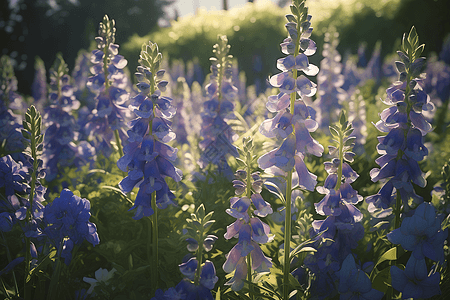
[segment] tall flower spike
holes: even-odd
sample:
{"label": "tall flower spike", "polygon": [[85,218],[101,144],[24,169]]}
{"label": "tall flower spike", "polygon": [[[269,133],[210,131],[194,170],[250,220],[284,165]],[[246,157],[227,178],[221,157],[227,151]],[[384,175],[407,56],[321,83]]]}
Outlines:
{"label": "tall flower spike", "polygon": [[47,181],[53,181],[62,171],[63,167],[75,165],[79,165],[80,161],[76,159],[78,155],[78,148],[74,143],[78,138],[77,125],[74,117],[71,112],[79,108],[80,103],[75,97],[73,93],[73,87],[71,84],[71,77],[67,75],[68,69],[66,64],[61,54],[58,54],[54,64],[50,71],[50,81],[49,106],[45,108],[44,125],[47,127],[44,141],[45,145],[43,156],[44,165],[47,171],[46,178]]}
{"label": "tall flower spike", "polygon": [[128,87],[128,79],[123,70],[127,64],[127,60],[123,56],[118,54],[119,45],[115,44],[115,35],[116,29],[114,20],[110,20],[106,14],[99,26],[99,35],[95,39],[97,43],[97,49],[92,51],[91,61],[94,65],[90,69],[93,75],[88,80],[87,86],[92,92],[96,94],[96,109],[92,118],[85,126],[85,130],[95,139],[95,145],[105,156],[109,156],[112,151],[110,145],[110,141],[115,141],[119,149],[119,153],[122,157],[122,141],[126,140],[125,126],[126,116],[126,109],[125,102],[129,97],[125,89]]}
{"label": "tall flower spike", "polygon": [[[23,123],[22,135],[26,141],[26,146],[25,153],[30,156],[30,161],[29,174],[31,178],[30,183],[28,202],[21,208],[15,214],[18,219],[25,220],[24,232],[26,244],[25,249],[25,277],[29,275],[31,264],[31,250],[35,248],[30,238],[40,236],[41,232],[38,225],[42,216],[43,205],[40,203],[43,199],[46,189],[40,185],[39,178],[43,177],[42,166],[42,161],[38,158],[42,152],[44,136],[41,132],[42,119],[40,114],[32,104],[28,109],[25,115],[25,119]],[[29,291],[29,283],[25,279],[25,298],[27,298],[27,291]],[[13,201],[10,202],[14,205]]]}
{"label": "tall flower spike", "polygon": [[[259,166],[270,174],[281,174],[285,175],[295,167],[299,177],[299,186],[313,192],[316,181],[316,176],[308,172],[304,163],[304,159],[307,154],[312,154],[319,157],[323,154],[323,147],[311,137],[310,132],[314,132],[318,126],[317,122],[311,118],[313,110],[304,103],[301,96],[313,96],[316,91],[316,85],[303,75],[297,76],[297,70],[301,70],[307,75],[316,75],[319,69],[315,66],[309,63],[307,57],[315,53],[316,49],[315,43],[309,39],[312,31],[310,24],[311,16],[307,14],[303,1],[300,6],[293,6],[292,10],[296,11],[298,15],[287,15],[288,23],[286,24],[290,37],[285,39],[281,45],[283,53],[290,55],[285,58],[277,60],[277,66],[282,72],[270,78],[270,82],[273,87],[279,87],[281,92],[277,95],[270,96],[266,105],[269,111],[276,114],[275,118],[266,120],[260,126],[260,132],[268,138],[277,138],[281,146],[265,154],[258,159]],[[301,98],[296,98],[294,92],[298,94]]]}
{"label": "tall flower spike", "polygon": [[0,157],[9,154],[22,152],[24,148],[22,141],[22,136],[20,132],[20,126],[21,118],[10,109],[10,103],[14,101],[14,99],[21,96],[16,94],[17,86],[17,80],[14,74],[14,69],[11,60],[8,56],[3,55],[0,60]]}
{"label": "tall flower spike", "polygon": [[203,152],[199,161],[200,168],[205,168],[208,162],[218,166],[218,172],[231,179],[232,172],[226,160],[227,156],[230,155],[237,157],[239,155],[233,143],[237,137],[226,121],[233,116],[234,103],[233,102],[237,95],[237,88],[233,85],[231,80],[232,56],[228,54],[230,47],[226,36],[218,36],[218,43],[213,46],[213,53],[215,53],[215,57],[210,58],[212,63],[211,68],[210,82],[205,88],[209,99],[204,104],[204,111],[202,114],[202,128],[200,133],[203,139],[198,145]]}
{"label": "tall flower spike", "polygon": [[[341,111],[338,124],[330,126],[330,131],[337,146],[329,146],[329,152],[333,159],[329,162],[324,163],[328,175],[323,186],[317,187],[318,192],[325,195],[321,201],[315,204],[316,213],[327,216],[326,220],[314,221],[309,236],[315,236],[321,232],[325,232],[316,239],[317,252],[310,254],[305,258],[304,263],[312,272],[316,278],[313,283],[313,289],[320,288],[321,280],[327,278],[338,279],[337,272],[340,268],[344,260],[358,244],[359,240],[364,236],[364,228],[361,222],[363,214],[354,206],[364,199],[350,185],[360,176],[347,164],[354,161],[354,154],[352,150],[355,138],[351,136],[353,130],[352,125],[347,119],[343,111]],[[336,291],[330,287],[328,296],[331,297]],[[333,243],[327,243],[324,239],[332,239]]]}
{"label": "tall flower spike", "polygon": [[230,200],[231,207],[225,211],[237,220],[234,223],[228,226],[224,238],[229,239],[236,237],[240,238],[238,242],[227,255],[227,259],[223,266],[224,272],[229,273],[234,272],[233,277],[225,284],[230,286],[235,291],[239,291],[244,287],[244,279],[253,282],[253,273],[268,272],[272,264],[271,259],[265,256],[261,249],[259,244],[264,244],[272,241],[274,237],[270,233],[270,227],[259,219],[259,217],[265,217],[273,212],[271,206],[261,197],[262,186],[263,182],[258,172],[251,173],[251,166],[256,157],[252,154],[253,146],[253,142],[251,138],[244,139],[244,150],[239,149],[245,170],[238,170],[235,174],[235,179],[233,183],[237,197],[232,197]]}
{"label": "tall flower spike", "polygon": [[[304,161],[307,154],[312,154],[319,157],[323,154],[323,147],[311,137],[310,132],[314,132],[318,126],[317,122],[312,119],[313,109],[307,106],[303,100],[303,96],[311,97],[317,92],[316,84],[310,81],[306,76],[316,76],[320,68],[309,63],[308,57],[316,52],[316,44],[310,38],[312,32],[311,19],[304,1],[294,0],[290,7],[292,14],[285,15],[288,21],[285,26],[290,36],[280,45],[283,53],[289,56],[277,60],[277,66],[282,72],[271,77],[268,82],[274,87],[278,87],[280,91],[279,95],[270,96],[266,106],[270,112],[276,113],[276,117],[264,121],[261,125],[259,131],[268,138],[277,138],[281,146],[261,156],[258,160],[258,166],[268,174],[283,176],[286,182],[286,211],[285,215],[284,250],[285,251],[283,277],[284,287],[283,298],[287,300],[289,296],[290,290],[288,285],[290,273],[290,260],[289,260],[291,233],[291,201],[292,189],[297,186],[301,188],[313,191],[316,184],[317,176],[309,172]],[[292,172],[297,172],[299,181],[293,182]],[[305,73],[298,76],[299,71]]]}
{"label": "tall flower spike", "polygon": [[[138,67],[135,75],[138,81],[137,86],[141,92],[131,99],[130,110],[135,114],[137,118],[129,122],[128,143],[124,148],[124,155],[118,160],[117,164],[120,169],[129,174],[118,184],[125,193],[130,192],[135,186],[139,188],[134,205],[130,210],[136,209],[134,219],[151,216],[156,208],[164,209],[169,205],[175,205],[174,195],[169,189],[164,177],[170,177],[177,182],[181,180],[182,172],[173,166],[172,162],[177,158],[177,150],[166,144],[175,138],[175,134],[172,130],[170,119],[176,112],[172,105],[172,98],[160,95],[166,88],[168,82],[162,79],[165,71],[159,67],[163,58],[156,44],[151,42],[143,44]],[[156,198],[156,202],[152,206],[152,193]]]}
{"label": "tall flower spike", "polygon": [[423,138],[432,128],[421,112],[434,109],[429,97],[422,88],[422,81],[419,77],[425,66],[425,58],[420,57],[425,45],[419,45],[415,28],[413,27],[408,35],[403,35],[402,50],[397,52],[400,58],[396,63],[397,69],[400,73],[399,81],[395,82],[386,90],[387,96],[383,102],[391,106],[380,113],[381,120],[374,125],[380,131],[388,134],[378,138],[377,152],[381,155],[376,161],[380,168],[372,169],[370,173],[373,183],[385,178],[385,183],[378,193],[367,198],[369,212],[374,213],[395,207],[395,228],[399,227],[401,210],[406,214],[413,207],[421,203],[423,199],[414,192],[413,184],[425,188],[426,181],[418,163],[428,154],[428,150],[423,143]]}
{"label": "tall flower spike", "polygon": [[325,131],[330,125],[337,122],[343,101],[348,98],[347,94],[341,87],[344,82],[344,77],[341,73],[342,71],[341,56],[336,49],[339,43],[339,35],[335,28],[331,27],[325,35],[325,40],[324,47],[322,54],[324,58],[320,64],[320,70],[317,77],[318,85],[318,97],[314,104],[317,106],[317,120],[321,129]]}

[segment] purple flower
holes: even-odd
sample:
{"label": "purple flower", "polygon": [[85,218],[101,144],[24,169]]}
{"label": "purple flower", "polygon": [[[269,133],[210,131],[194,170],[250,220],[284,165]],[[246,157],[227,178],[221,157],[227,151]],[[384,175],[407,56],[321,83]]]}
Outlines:
{"label": "purple flower", "polygon": [[371,282],[368,275],[364,271],[356,267],[355,261],[352,254],[349,254],[343,262],[340,270],[339,271],[339,286],[338,290],[340,294],[340,299],[364,299],[373,300],[380,299],[384,296],[383,292],[373,289]]}
{"label": "purple flower", "polygon": [[429,97],[423,89],[423,83],[419,76],[423,70],[425,58],[419,57],[422,52],[415,30],[411,30],[410,35],[414,35],[414,41],[418,44],[407,47],[417,47],[418,51],[406,51],[407,46],[403,45],[403,49],[408,55],[401,51],[397,52],[401,61],[395,61],[400,76],[399,81],[393,83],[386,91],[387,97],[383,102],[390,106],[380,114],[381,120],[376,123],[376,128],[382,132],[387,132],[386,136],[378,137],[379,143],[376,149],[381,156],[376,161],[380,168],[375,168],[370,171],[370,175],[373,182],[385,179],[389,180],[378,194],[368,197],[369,209],[372,214],[387,213],[390,206],[394,203],[393,196],[399,193],[404,207],[397,210],[403,209],[407,213],[413,206],[419,204],[424,200],[414,192],[413,184],[423,187],[427,184],[418,163],[428,154],[428,150],[423,143],[423,138],[432,128],[423,116],[423,111],[430,111],[434,107]]}
{"label": "purple flower", "polygon": [[399,269],[397,266],[392,266],[390,270],[391,276],[391,283],[393,288],[402,293],[402,299],[417,298],[429,298],[435,295],[441,294],[441,291],[439,287],[440,279],[440,275],[437,271],[428,275],[425,259],[418,259],[413,255],[411,255],[404,270]]}
{"label": "purple flower", "polygon": [[[259,245],[272,241],[274,237],[270,233],[270,226],[261,221],[258,217],[264,217],[272,213],[272,209],[269,203],[266,202],[259,193],[253,193],[250,198],[246,196],[238,197],[232,197],[230,200],[230,208],[225,211],[237,219],[234,223],[228,226],[224,238],[229,239],[235,237],[239,238],[238,242],[226,256],[226,261],[223,266],[224,272],[229,273],[234,272],[234,276],[225,284],[230,286],[235,291],[241,290],[244,284],[243,280],[247,275],[246,269],[248,268],[246,258],[249,254],[252,259],[251,269],[258,273],[268,271],[272,264],[271,260],[264,255]],[[243,170],[238,170],[234,176],[239,179],[233,182],[239,182],[238,191],[243,185],[245,190],[255,186],[255,182],[259,183],[261,180],[258,173],[253,173],[251,179],[253,186],[249,187],[241,180],[246,180],[248,172]],[[260,191],[260,185],[256,184],[257,191]],[[251,208],[253,203],[255,209]],[[249,151],[251,149],[244,148]],[[235,194],[243,194],[239,192]],[[252,215],[252,211],[255,216]]]}
{"label": "purple flower", "polygon": [[339,113],[341,109],[343,101],[347,101],[348,97],[347,93],[341,87],[344,83],[344,77],[341,73],[342,70],[341,57],[336,48],[339,44],[338,33],[329,28],[329,32],[325,33],[325,40],[324,47],[322,54],[324,58],[320,64],[320,72],[318,73],[317,80],[318,97],[314,104],[317,109],[317,120],[321,129],[325,131],[327,130],[329,125],[335,123],[338,119]]}
{"label": "purple flower", "polygon": [[85,239],[94,246],[99,245],[99,239],[96,228],[94,223],[89,222],[90,215],[90,204],[89,200],[76,196],[69,189],[64,189],[61,193],[60,197],[56,198],[49,204],[45,207],[43,220],[47,226],[44,229],[45,234],[47,235],[55,247],[59,249],[61,243],[64,243],[63,251],[62,255],[64,255],[66,264],[69,263],[71,256],[68,252],[73,246],[73,244],[80,244]]}
{"label": "purple flower", "polygon": [[415,210],[413,215],[404,219],[400,227],[387,234],[387,238],[394,244],[401,244],[404,249],[412,252],[414,257],[419,260],[427,257],[435,261],[443,262],[444,259],[443,244],[448,235],[448,230],[441,230],[441,218],[437,217],[434,206],[429,203],[421,203]]}
{"label": "purple flower", "polygon": [[[165,70],[159,70],[162,55],[156,54],[158,50],[157,45],[150,42],[141,53],[141,64],[137,69],[136,76],[139,81],[137,87],[141,92],[131,99],[129,109],[136,114],[137,118],[129,122],[128,143],[123,149],[124,155],[118,160],[117,164],[120,169],[129,174],[118,184],[124,192],[130,192],[135,186],[139,188],[132,210],[137,209],[133,218],[137,220],[145,216],[151,216],[154,212],[151,202],[152,194],[156,193],[156,203],[158,208],[163,209],[170,205],[177,205],[174,201],[175,196],[170,190],[164,178],[169,176],[178,183],[181,179],[182,173],[173,164],[177,157],[177,150],[166,144],[175,138],[169,119],[176,113],[171,104],[173,99],[161,95],[161,91],[165,89],[166,83],[161,80]],[[155,58],[148,58],[148,53],[154,53]],[[117,95],[123,95],[118,91]]]}
{"label": "purple flower", "polygon": [[226,36],[218,36],[218,43],[214,45],[215,51],[217,57],[211,58],[212,63],[211,70],[210,83],[205,87],[208,99],[203,105],[204,109],[202,113],[202,127],[200,134],[203,138],[199,145],[202,152],[199,162],[200,167],[204,168],[210,163],[218,166],[218,171],[230,179],[232,178],[232,172],[225,158],[231,155],[236,157],[239,155],[236,148],[233,144],[237,137],[226,121],[233,117],[234,100],[237,96],[238,90],[232,83],[231,65],[228,42]]}

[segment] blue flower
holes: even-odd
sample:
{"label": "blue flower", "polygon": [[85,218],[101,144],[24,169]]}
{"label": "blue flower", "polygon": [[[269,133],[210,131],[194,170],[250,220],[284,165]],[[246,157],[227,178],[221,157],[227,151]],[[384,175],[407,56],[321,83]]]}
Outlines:
{"label": "blue flower", "polygon": [[23,166],[21,163],[18,163],[9,155],[0,158],[0,188],[4,188],[5,196],[12,196],[17,192],[21,194],[25,193],[28,186],[26,183],[27,170]]}
{"label": "blue flower", "polygon": [[443,262],[444,260],[443,244],[448,235],[448,229],[442,230],[441,225],[442,219],[436,216],[436,212],[434,206],[430,203],[421,203],[415,210],[413,215],[404,219],[400,227],[387,234],[387,238],[394,244],[401,244],[404,249],[412,252],[414,257],[419,260],[427,257],[435,261]]}
{"label": "blue flower", "polygon": [[228,53],[230,47],[226,36],[218,36],[218,43],[214,45],[215,51],[217,57],[211,58],[212,63],[211,70],[210,83],[205,86],[208,99],[203,105],[204,109],[201,115],[202,119],[202,127],[200,134],[204,139],[198,144],[202,152],[199,162],[200,167],[204,168],[210,163],[218,166],[218,171],[230,179],[232,178],[232,172],[226,160],[229,155],[237,157],[239,155],[236,148],[233,144],[237,137],[226,121],[233,117],[234,101],[237,96],[238,90],[232,83],[231,61],[231,57]]}
{"label": "blue flower", "polygon": [[97,49],[92,51],[90,61],[94,64],[90,69],[93,76],[89,77],[86,85],[95,96],[96,108],[93,113],[84,125],[84,132],[94,139],[95,147],[107,157],[112,153],[110,142],[116,140],[115,130],[119,135],[121,145],[126,139],[125,126],[127,119],[127,112],[125,103],[129,96],[125,89],[129,87],[129,80],[123,70],[127,64],[127,60],[122,56],[118,54],[119,45],[115,44],[115,33],[114,20],[110,20],[106,14],[100,24],[99,36],[95,38],[97,45]]}
{"label": "blue flower", "polygon": [[[177,182],[181,181],[182,172],[172,164],[177,158],[177,150],[166,144],[175,138],[175,134],[171,128],[171,123],[168,119],[176,113],[172,105],[172,99],[161,95],[161,91],[165,90],[167,82],[161,79],[165,72],[164,70],[159,70],[162,55],[158,54],[157,44],[150,43],[144,46],[141,55],[140,65],[135,74],[139,82],[137,86],[141,92],[131,99],[129,109],[136,114],[137,118],[129,122],[128,143],[123,149],[124,155],[118,160],[117,164],[120,169],[129,174],[119,184],[120,188],[126,193],[130,192],[135,186],[139,188],[132,210],[136,209],[134,219],[138,220],[145,216],[151,216],[154,212],[151,202],[152,194],[156,193],[156,203],[158,208],[163,209],[170,205],[177,205],[174,201],[175,196],[170,190],[164,177],[170,177]],[[147,57],[149,53],[154,53],[155,59]]]}
{"label": "blue flower", "polygon": [[421,298],[429,298],[435,295],[441,294],[441,291],[439,287],[440,279],[440,275],[437,271],[428,275],[425,259],[418,259],[413,255],[411,255],[404,270],[399,269],[397,266],[392,266],[390,270],[391,276],[391,283],[393,288],[402,293],[402,299],[407,299],[412,298],[416,299]]}
{"label": "blue flower", "polygon": [[[423,138],[432,128],[424,116],[423,112],[431,111],[434,107],[423,88],[422,80],[419,76],[424,67],[425,58],[419,57],[422,52],[422,46],[419,46],[417,35],[413,27],[407,39],[414,40],[414,45],[402,45],[403,52],[397,51],[401,61],[396,61],[396,67],[400,74],[399,81],[394,82],[386,91],[386,98],[382,101],[390,106],[380,114],[381,120],[376,123],[376,128],[387,135],[379,138],[377,150],[382,156],[375,161],[381,167],[370,170],[370,175],[373,183],[386,178],[390,183],[384,187],[384,191],[367,198],[372,213],[387,212],[387,206],[393,204],[392,198],[394,194],[399,194],[402,200],[403,208],[397,207],[405,212],[411,211],[411,207],[423,203],[423,198],[415,194],[413,184],[423,187],[427,184],[424,175],[420,169],[418,162],[423,160],[428,153],[428,150],[423,143]],[[415,50],[406,50],[413,47]],[[392,188],[395,188],[395,193]]]}
{"label": "blue flower", "polygon": [[349,254],[343,262],[340,270],[339,271],[339,286],[338,290],[340,294],[340,299],[363,299],[372,300],[381,299],[384,295],[384,293],[372,288],[372,285],[368,275],[364,271],[356,267],[355,261],[352,254]]}
{"label": "blue flower", "polygon": [[314,104],[317,109],[317,120],[321,129],[325,131],[327,130],[329,125],[334,123],[338,120],[339,112],[342,106],[341,104],[343,101],[347,101],[348,95],[341,87],[344,83],[344,77],[341,73],[342,69],[341,56],[336,49],[339,43],[338,34],[335,30],[328,28],[328,31],[325,35],[325,42],[323,48],[322,54],[324,58],[320,63],[320,72],[318,73],[317,80],[318,97]]}
{"label": "blue flower", "polygon": [[[45,207],[43,220],[47,225],[44,229],[45,233],[56,248],[59,249],[61,243],[64,243],[63,251],[62,255],[66,257],[65,261],[68,266],[71,257],[69,249],[73,247],[72,244],[81,244],[85,239],[94,246],[98,245],[100,241],[97,232],[96,227],[94,223],[89,222],[90,215],[90,204],[89,200],[76,196],[69,189],[64,189],[61,193],[60,197],[56,198],[49,204]],[[70,239],[70,242],[65,239]],[[65,247],[68,247],[65,252]]]}
{"label": "blue flower", "polygon": [[[252,263],[251,264],[252,270],[258,273],[268,271],[272,264],[271,259],[266,257],[258,244],[264,244],[273,240],[274,236],[270,235],[270,226],[261,221],[258,217],[264,217],[272,213],[272,209],[269,203],[266,202],[259,193],[253,193],[250,198],[246,196],[238,197],[232,197],[230,200],[230,208],[225,211],[237,219],[234,223],[228,226],[224,238],[229,239],[235,237],[239,238],[238,242],[226,256],[226,260],[223,266],[223,270],[227,273],[234,273],[233,277],[225,284],[228,285],[235,291],[241,290],[244,284],[243,280],[247,275],[247,264],[246,257],[250,254]],[[236,194],[241,194],[241,185],[246,190],[251,187],[256,187],[254,191],[260,191],[262,182],[258,172],[251,175],[252,186],[247,188],[246,178],[248,173],[243,170],[238,170],[234,176],[239,179],[233,181],[237,187]]]}

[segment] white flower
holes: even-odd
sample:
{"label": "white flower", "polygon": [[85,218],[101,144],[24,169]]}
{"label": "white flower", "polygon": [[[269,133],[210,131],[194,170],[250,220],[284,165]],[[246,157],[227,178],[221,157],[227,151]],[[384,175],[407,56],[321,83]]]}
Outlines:
{"label": "white flower", "polygon": [[93,291],[95,287],[99,282],[103,282],[108,285],[108,282],[113,276],[116,270],[114,267],[110,272],[106,269],[99,268],[95,273],[95,279],[93,278],[83,277],[83,281],[87,283],[91,284],[91,287],[88,289],[87,294],[91,294]]}

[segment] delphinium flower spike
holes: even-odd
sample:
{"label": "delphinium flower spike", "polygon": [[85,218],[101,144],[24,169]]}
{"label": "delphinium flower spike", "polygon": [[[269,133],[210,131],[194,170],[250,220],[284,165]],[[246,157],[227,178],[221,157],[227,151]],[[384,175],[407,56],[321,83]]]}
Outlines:
{"label": "delphinium flower spike", "polygon": [[[314,132],[318,126],[317,122],[311,118],[312,109],[306,105],[302,98],[304,96],[312,97],[316,92],[316,84],[310,81],[306,76],[315,76],[319,71],[318,67],[309,63],[308,57],[316,52],[316,44],[309,38],[313,29],[311,25],[311,19],[304,1],[294,0],[290,7],[292,14],[286,15],[288,22],[285,26],[290,36],[285,39],[281,45],[282,52],[289,56],[277,60],[277,66],[282,72],[271,77],[269,81],[272,86],[280,88],[280,94],[269,97],[267,105],[268,110],[276,114],[275,118],[264,121],[260,127],[260,132],[268,138],[277,138],[281,146],[265,154],[258,159],[259,167],[269,174],[282,175],[286,181],[286,203],[291,203],[292,189],[296,186],[310,191],[314,191],[317,176],[309,172],[304,161],[306,154],[312,154],[319,157],[323,154],[323,147],[311,137],[310,132]],[[289,258],[291,233],[291,205],[286,205],[285,222],[285,237],[284,286],[284,299],[288,299],[289,293],[288,283],[290,270]],[[292,172],[298,172],[298,182],[293,182]],[[298,75],[299,70],[306,75]]]}
{"label": "delphinium flower spike", "polygon": [[94,65],[91,68],[92,75],[88,80],[87,86],[96,96],[97,103],[95,113],[91,120],[86,125],[85,130],[91,134],[96,140],[96,148],[101,150],[107,158],[112,152],[110,145],[110,141],[115,141],[120,155],[123,156],[122,141],[126,140],[125,125],[126,110],[123,106],[129,97],[125,89],[128,84],[128,80],[122,69],[127,65],[127,61],[123,56],[118,54],[119,45],[114,44],[116,30],[114,20],[110,20],[106,14],[99,26],[98,35],[95,39],[97,43],[97,49],[92,51],[91,61]]}
{"label": "delphinium flower spike", "polygon": [[395,82],[386,90],[387,96],[383,102],[391,106],[380,113],[381,120],[374,125],[380,131],[388,134],[378,138],[379,142],[376,149],[381,156],[375,161],[380,167],[371,170],[370,175],[373,183],[384,179],[384,185],[377,194],[366,198],[366,202],[369,204],[368,209],[372,214],[383,212],[390,213],[394,208],[394,215],[395,219],[394,228],[398,228],[400,224],[400,216],[403,211],[403,216],[410,214],[410,210],[422,202],[423,198],[415,193],[413,184],[425,188],[426,181],[418,163],[428,155],[428,150],[423,141],[423,137],[433,129],[425,119],[421,111],[431,111],[434,107],[421,85],[422,81],[419,77],[425,66],[425,58],[420,57],[425,45],[419,45],[415,28],[413,27],[408,35],[403,35],[402,50],[397,52],[401,60],[395,63],[400,74],[399,81]]}
{"label": "delphinium flower spike", "polygon": [[26,147],[25,151],[31,158],[31,164],[29,171],[31,176],[28,203],[28,208],[26,205],[26,211],[23,215],[25,220],[25,239],[26,243],[25,252],[24,295],[24,299],[30,299],[29,296],[31,286],[31,282],[27,278],[30,272],[31,258],[31,254],[30,252],[34,246],[31,241],[30,237],[37,235],[32,231],[38,231],[36,217],[41,217],[43,206],[39,203],[45,191],[38,181],[44,174],[42,171],[42,161],[38,158],[42,154],[43,146],[44,136],[41,132],[42,119],[40,114],[32,104],[28,109],[25,115],[25,119],[23,123],[22,135],[26,141]]}
{"label": "delphinium flower spike", "polygon": [[[370,173],[373,182],[384,179],[384,185],[377,194],[367,198],[369,213],[377,214],[393,215],[394,221],[391,225],[394,230],[387,234],[388,240],[394,244],[400,244],[404,249],[412,252],[404,270],[395,265],[390,268],[391,280],[391,286],[397,291],[402,293],[402,299],[411,298],[427,298],[440,293],[439,284],[440,278],[437,266],[445,261],[443,252],[444,242],[448,235],[448,229],[441,230],[442,218],[437,216],[434,207],[431,203],[423,203],[423,198],[417,195],[414,190],[414,185],[425,187],[426,181],[418,163],[428,155],[428,150],[423,143],[423,137],[433,129],[425,119],[422,112],[429,111],[434,108],[427,93],[423,89],[422,80],[419,76],[425,68],[425,58],[420,57],[425,45],[420,45],[416,31],[413,26],[408,35],[403,35],[402,50],[397,52],[401,61],[396,61],[396,66],[400,74],[399,81],[395,82],[386,90],[387,96],[384,103],[392,106],[384,110],[380,115],[381,119],[375,126],[382,132],[387,132],[387,136],[379,137],[378,153],[383,155],[376,160],[380,168],[372,169]],[[436,262],[428,274],[426,258]]]}
{"label": "delphinium flower spike", "polygon": [[49,289],[49,299],[57,293],[59,277],[61,269],[61,258],[64,258],[64,264],[69,265],[72,259],[72,253],[75,247],[86,240],[94,246],[98,245],[100,241],[95,224],[89,221],[91,215],[90,210],[90,201],[84,198],[78,196],[68,189],[63,189],[59,197],[55,198],[52,202],[45,207],[43,219],[45,225],[44,232],[51,244],[58,250],[56,254],[58,258],[52,277],[51,283]]}
{"label": "delphinium flower spike", "polygon": [[161,79],[166,71],[160,68],[162,55],[159,51],[157,44],[150,42],[142,45],[139,62],[135,75],[138,81],[137,87],[141,92],[131,99],[130,109],[136,114],[137,118],[129,122],[128,143],[124,148],[124,155],[118,160],[117,164],[120,169],[129,174],[118,184],[125,193],[130,193],[135,186],[139,188],[134,204],[130,210],[135,210],[134,220],[152,216],[152,240],[153,250],[152,261],[154,265],[154,284],[157,285],[158,274],[157,269],[158,257],[157,253],[158,237],[157,215],[158,209],[163,209],[170,205],[176,205],[174,201],[175,196],[170,190],[164,178],[171,177],[176,183],[181,180],[182,172],[171,164],[177,157],[177,150],[166,144],[176,138],[172,130],[170,119],[177,113],[172,105],[172,98],[160,95],[166,88],[168,82]]}
{"label": "delphinium flower spike", "polygon": [[17,86],[17,80],[14,74],[14,69],[11,60],[8,56],[3,55],[0,60],[0,157],[5,156],[8,154],[19,153],[23,151],[22,136],[20,132],[20,126],[21,118],[10,109],[10,104],[16,97],[20,96],[16,94]]}
{"label": "delphinium flower spike", "polygon": [[203,261],[204,253],[211,251],[215,242],[217,237],[208,233],[212,225],[215,221],[211,219],[213,212],[206,214],[202,203],[196,210],[195,213],[191,213],[191,218],[185,219],[188,223],[184,230],[185,234],[183,238],[188,242],[187,249],[191,252],[195,253],[195,257],[190,254],[185,256],[183,263],[179,265],[180,272],[185,276],[175,287],[170,288],[164,292],[161,290],[156,290],[155,297],[151,300],[177,299],[210,300],[214,299],[211,292],[218,280],[214,265],[211,261],[207,260]]}
{"label": "delphinium flower spike", "polygon": [[342,107],[342,103],[348,96],[346,92],[341,88],[344,82],[344,76],[341,74],[342,70],[341,56],[336,49],[339,43],[339,35],[334,27],[330,27],[325,35],[324,42],[325,40],[324,47],[322,54],[324,58],[320,64],[320,70],[317,76],[318,96],[314,104],[317,109],[317,122],[319,123],[319,127],[324,131],[328,130],[329,125],[338,121],[339,112]]}
{"label": "delphinium flower spike", "polygon": [[232,56],[228,54],[230,47],[226,36],[218,36],[218,43],[213,46],[213,52],[216,56],[209,59],[212,61],[211,68],[210,82],[206,87],[206,91],[209,99],[204,104],[204,111],[202,114],[202,128],[200,133],[203,138],[199,145],[200,148],[203,152],[199,162],[200,168],[205,168],[207,164],[211,163],[218,166],[218,172],[231,179],[233,173],[226,160],[227,156],[230,155],[237,157],[239,155],[233,143],[237,136],[226,122],[233,114],[234,105],[233,102],[237,95],[237,90],[231,81]]}
{"label": "delphinium flower spike", "polygon": [[[337,292],[334,286],[339,277],[336,272],[341,268],[344,260],[357,245],[359,240],[364,237],[364,228],[361,222],[364,215],[354,206],[364,199],[350,186],[359,176],[349,165],[354,159],[355,154],[351,151],[354,145],[355,137],[351,136],[353,130],[352,125],[347,119],[343,111],[341,111],[338,123],[330,126],[330,131],[334,139],[335,145],[329,147],[329,152],[333,159],[324,163],[328,175],[323,186],[317,187],[318,192],[325,195],[321,201],[315,204],[315,211],[321,215],[328,217],[324,220],[317,220],[313,222],[310,231],[310,237],[317,236],[315,246],[318,250],[313,254],[308,254],[304,261],[305,266],[311,271],[315,278],[312,284],[312,292],[325,297],[331,297]],[[328,285],[325,290],[322,285]]]}
{"label": "delphinium flower spike", "polygon": [[[227,255],[227,259],[223,266],[224,271],[228,273],[234,272],[233,276],[225,285],[231,285],[232,290],[237,291],[241,290],[244,285],[244,279],[250,282],[253,282],[254,273],[268,272],[272,264],[271,259],[265,256],[261,249],[259,244],[264,244],[273,240],[274,236],[270,234],[270,227],[259,219],[259,217],[265,217],[273,212],[271,206],[262,198],[261,194],[263,182],[258,171],[252,173],[252,162],[257,158],[253,154],[253,142],[251,138],[244,138],[243,143],[244,145],[243,150],[239,149],[242,159],[240,159],[245,169],[238,170],[235,174],[236,179],[233,181],[236,197],[232,197],[230,200],[231,207],[225,211],[231,216],[236,218],[235,222],[227,227],[227,231],[224,236],[227,240],[237,236],[240,239]],[[253,299],[253,294],[251,286],[250,289],[250,298]]]}
{"label": "delphinium flower spike", "polygon": [[77,163],[78,150],[73,141],[76,141],[78,135],[76,122],[74,117],[71,112],[79,108],[80,103],[75,97],[73,93],[73,87],[71,84],[71,77],[67,74],[68,69],[66,64],[60,53],[58,54],[54,64],[50,71],[50,81],[49,106],[45,108],[44,125],[47,127],[44,141],[45,145],[45,149],[43,155],[44,165],[46,169],[46,181],[53,181],[61,172],[63,167],[70,166]]}

